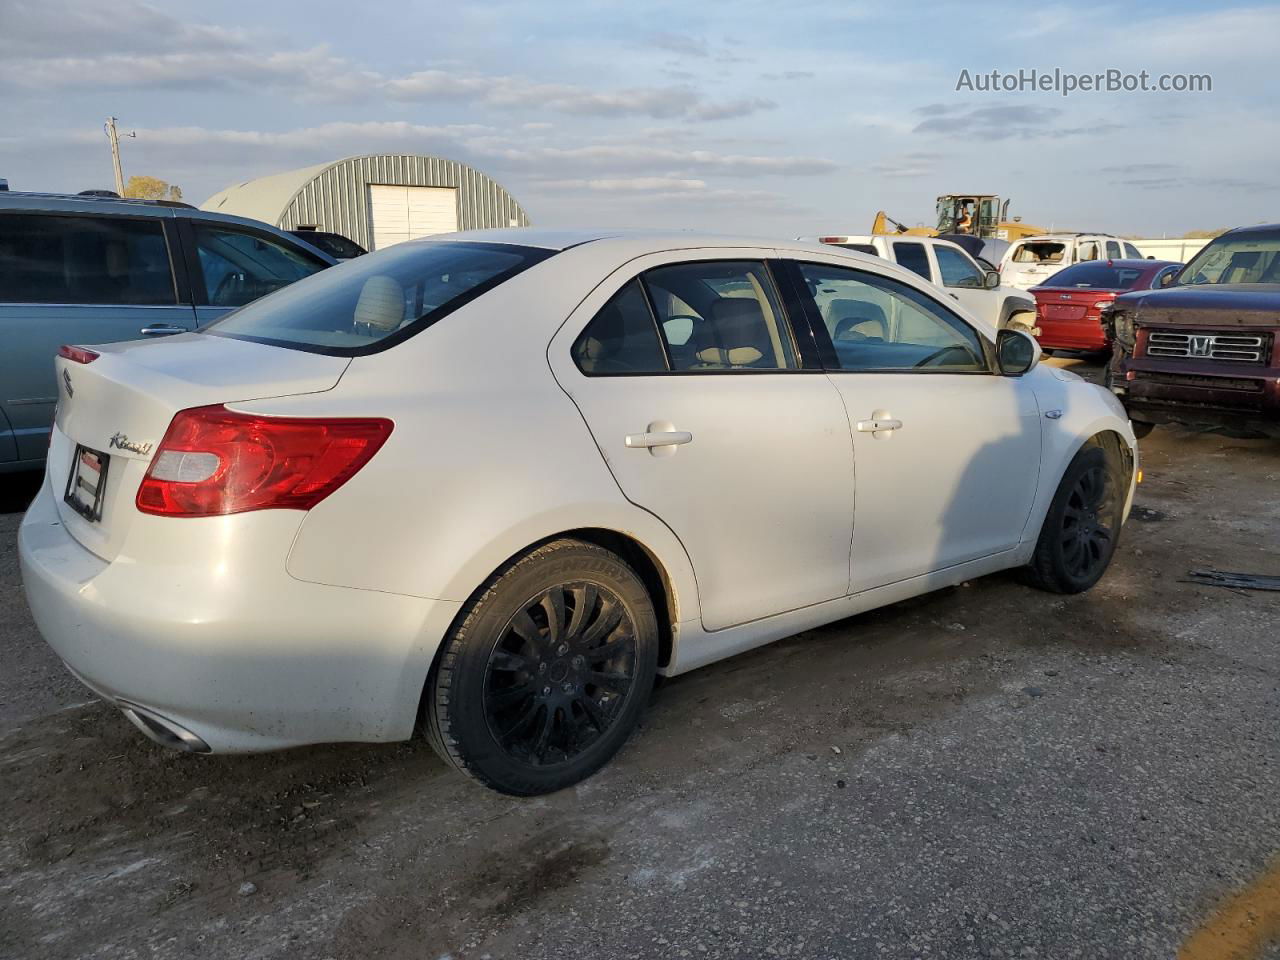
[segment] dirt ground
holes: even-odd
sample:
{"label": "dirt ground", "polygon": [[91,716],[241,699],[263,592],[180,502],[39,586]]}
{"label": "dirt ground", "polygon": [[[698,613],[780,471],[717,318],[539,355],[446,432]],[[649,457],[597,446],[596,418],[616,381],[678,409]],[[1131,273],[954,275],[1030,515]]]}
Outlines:
{"label": "dirt ground", "polygon": [[[1141,445],[1146,477],[1112,569],[1093,592],[1068,599],[1035,592],[1002,574],[828,626],[659,685],[643,728],[606,770],[578,788],[531,801],[488,793],[447,770],[424,743],[332,746],[250,757],[194,757],[160,749],[78,685],[45,648],[26,612],[17,574],[15,530],[30,483],[4,478],[0,522],[0,950],[3,958],[155,958],[860,957],[1172,957],[1198,931],[1210,954],[1185,947],[1183,957],[1280,956],[1280,946],[1262,947],[1267,910],[1280,911],[1280,893],[1255,897],[1240,930],[1218,939],[1215,910],[1267,874],[1280,850],[1280,594],[1205,587],[1182,581],[1193,567],[1280,574],[1280,444],[1159,429]],[[1226,952],[1246,934],[1259,941],[1244,954]]]}

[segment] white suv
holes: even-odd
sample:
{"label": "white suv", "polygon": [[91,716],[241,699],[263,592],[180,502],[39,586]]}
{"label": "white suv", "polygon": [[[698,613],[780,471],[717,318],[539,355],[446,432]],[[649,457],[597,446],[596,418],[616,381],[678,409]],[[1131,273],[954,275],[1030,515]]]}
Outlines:
{"label": "white suv", "polygon": [[1034,300],[1002,287],[1002,277],[996,270],[984,268],[956,243],[938,238],[910,235],[893,235],[853,236],[841,235],[815,238],[820,242],[878,256],[897,263],[940,287],[972,313],[998,330],[1012,325],[1029,330],[1034,328],[1036,312]]}
{"label": "white suv", "polygon": [[1060,270],[1079,262],[1114,259],[1143,259],[1143,256],[1133,244],[1111,235],[1099,234],[1061,233],[1023,238],[1012,243],[1002,259],[1000,270],[1003,284],[1020,289],[1029,289],[1042,283]]}

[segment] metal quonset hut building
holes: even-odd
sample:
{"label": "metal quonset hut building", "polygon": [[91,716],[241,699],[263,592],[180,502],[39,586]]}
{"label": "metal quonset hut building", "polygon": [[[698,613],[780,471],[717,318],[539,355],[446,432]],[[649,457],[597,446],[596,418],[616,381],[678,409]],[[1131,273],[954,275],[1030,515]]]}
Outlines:
{"label": "metal quonset hut building", "polygon": [[470,166],[440,157],[384,154],[353,157],[255,179],[226,188],[208,199],[201,209],[255,218],[288,230],[310,228],[339,233],[372,250],[417,237],[459,230],[530,225],[526,213],[499,183]]}

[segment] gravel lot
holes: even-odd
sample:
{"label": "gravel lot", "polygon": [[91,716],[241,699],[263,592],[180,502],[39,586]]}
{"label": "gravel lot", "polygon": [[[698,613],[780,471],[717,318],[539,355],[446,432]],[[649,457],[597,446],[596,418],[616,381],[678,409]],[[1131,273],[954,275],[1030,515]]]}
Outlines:
{"label": "gravel lot", "polygon": [[[1231,954],[1210,919],[1224,900],[1265,874],[1280,851],[1280,594],[1207,588],[1179,580],[1194,567],[1280,574],[1280,445],[1159,429],[1142,443],[1146,480],[1112,570],[1090,594],[1059,599],[998,575],[813,631],[660,685],[643,728],[605,772],[576,789],[529,802],[495,796],[448,772],[423,743],[323,747],[255,757],[189,757],[156,747],[71,679],[36,634],[20,593],[14,534],[30,483],[0,477],[0,692],[0,957],[470,958],[751,957],[1174,957],[1199,927],[1210,952],[1187,946],[1182,957],[1280,956],[1280,947]],[[1249,908],[1259,931],[1280,891]]]}

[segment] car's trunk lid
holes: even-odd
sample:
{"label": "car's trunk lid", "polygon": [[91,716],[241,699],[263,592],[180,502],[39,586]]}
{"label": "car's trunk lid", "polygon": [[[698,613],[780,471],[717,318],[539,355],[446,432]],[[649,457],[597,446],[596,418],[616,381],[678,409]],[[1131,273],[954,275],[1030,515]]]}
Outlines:
{"label": "car's trunk lid", "polygon": [[[56,361],[59,401],[47,468],[63,523],[78,541],[105,560],[114,559],[137,513],[134,502],[138,486],[176,411],[193,407],[332,390],[349,364],[349,359],[200,334],[188,334],[157,341],[128,342],[91,347],[100,356],[86,364],[60,357]],[[101,496],[83,487],[77,496],[80,511],[65,500],[79,446],[102,455]],[[81,515],[89,501],[97,501],[97,509]]]}
{"label": "car's trunk lid", "polygon": [[1115,298],[1115,291],[1081,288],[1068,288],[1040,287],[1037,292],[1042,317],[1047,320],[1066,321],[1083,320],[1092,316],[1095,320],[1101,311],[1095,308],[1098,303]]}

